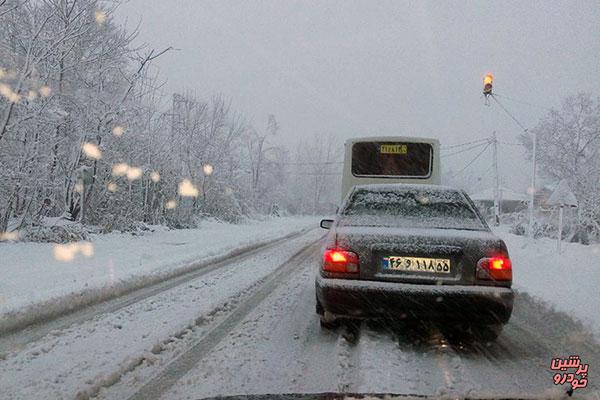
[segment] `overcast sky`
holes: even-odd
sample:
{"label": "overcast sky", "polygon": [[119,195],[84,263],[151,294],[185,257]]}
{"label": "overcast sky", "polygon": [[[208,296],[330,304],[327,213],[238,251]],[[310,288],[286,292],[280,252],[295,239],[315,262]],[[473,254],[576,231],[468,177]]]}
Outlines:
{"label": "overcast sky", "polygon": [[[581,91],[600,95],[600,1],[433,2],[411,1],[250,1],[130,0],[117,12],[132,28],[141,20],[139,41],[157,49],[170,46],[181,49],[159,58],[160,77],[168,81],[164,92],[191,90],[204,99],[215,93],[222,93],[258,127],[265,126],[268,114],[274,114],[282,127],[280,140],[290,143],[317,135],[332,135],[342,138],[375,135],[406,135],[436,137],[448,145],[486,137],[494,131],[505,141],[514,142],[520,128],[495,105],[485,107],[481,92],[483,75],[487,72],[495,74],[495,90],[506,107],[529,128],[545,113],[544,107],[558,107],[565,96]],[[522,153],[518,147],[505,146],[501,151],[501,168],[504,182],[521,187],[528,179],[526,163],[518,160]],[[476,155],[477,151],[444,162],[458,170]],[[480,160],[473,168],[486,169],[490,161]]]}

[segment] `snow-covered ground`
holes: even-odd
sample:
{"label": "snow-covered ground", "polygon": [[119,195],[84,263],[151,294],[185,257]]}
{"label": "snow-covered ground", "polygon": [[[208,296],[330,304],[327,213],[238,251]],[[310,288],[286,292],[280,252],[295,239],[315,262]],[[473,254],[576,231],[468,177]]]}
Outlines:
{"label": "snow-covered ground", "polygon": [[[0,399],[18,399],[41,398],[45,399],[76,398],[84,399],[96,393],[101,387],[113,384],[129,371],[142,364],[163,363],[159,355],[171,347],[173,342],[182,343],[193,332],[204,332],[242,303],[248,292],[252,292],[263,280],[289,261],[291,256],[320,238],[323,234],[318,230],[312,230],[305,234],[253,255],[241,262],[233,262],[198,278],[192,279],[181,285],[122,308],[115,312],[102,314],[63,330],[54,331],[39,340],[0,356]],[[312,311],[308,316],[315,317]]]}
{"label": "snow-covered ground", "polygon": [[[594,292],[594,247],[567,244],[561,257],[556,256],[553,240],[539,240],[523,249],[524,238],[508,234],[505,227],[495,230],[507,241],[515,267],[517,294],[513,316],[497,342],[485,343],[448,335],[434,324],[387,326],[362,324],[353,340],[346,326],[333,331],[320,330],[314,307],[314,280],[323,230],[316,229],[256,251],[241,259],[233,258],[213,269],[171,287],[130,302],[124,301],[112,310],[99,311],[90,306],[88,314],[70,325],[50,330],[30,341],[14,341],[9,337],[0,337],[0,398],[15,399],[30,398],[175,399],[196,399],[214,395],[251,393],[370,392],[413,393],[435,395],[514,396],[530,394],[543,398],[562,398],[565,388],[553,385],[550,362],[553,357],[576,354],[592,366],[600,362],[598,346],[583,329],[564,314],[555,312],[525,293],[529,293],[553,305],[557,310],[566,311],[565,304],[574,304]],[[238,241],[242,246],[318,225],[314,218],[297,218],[240,225],[209,224],[196,231],[157,232],[141,237],[111,235],[94,238],[94,258],[77,257],[70,263],[48,260],[56,268],[98,262],[109,245],[101,243],[123,241],[112,255],[139,261],[144,254],[153,254],[154,266],[136,270],[139,278],[184,265],[196,254],[200,256],[230,252]],[[561,267],[543,268],[554,259],[558,265],[570,255],[586,265],[584,275],[570,274],[572,281],[562,276]],[[572,303],[554,302],[553,278],[573,292]],[[576,395],[593,395],[598,392],[599,374],[591,368],[588,389],[578,389]],[[598,300],[590,297],[586,311],[572,315],[589,322]],[[127,271],[119,271],[119,278],[128,279]],[[30,249],[40,249],[47,245],[30,244]],[[204,251],[194,244],[204,239]],[[27,290],[34,290],[35,283],[26,284]],[[546,270],[543,280],[537,276]]]}
{"label": "snow-covered ground", "polygon": [[173,274],[194,264],[221,256],[241,247],[259,244],[318,225],[318,220],[313,217],[284,217],[233,225],[215,222],[204,222],[198,229],[170,230],[158,227],[142,236],[133,236],[129,234],[110,234],[93,236],[92,241],[76,245],[59,245],[47,243],[0,243],[1,276],[0,283],[0,329],[36,318],[45,313],[57,313],[76,306],[105,298]]}
{"label": "snow-covered ground", "polygon": [[575,243],[562,243],[562,253],[558,253],[556,240],[544,238],[533,240],[530,244],[527,238],[509,233],[507,226],[501,226],[493,229],[497,234],[504,239],[507,244],[513,264],[513,271],[514,287],[544,301],[559,311],[565,312],[594,330],[596,334],[600,336],[600,297],[598,293],[600,285],[600,245],[583,245]]}

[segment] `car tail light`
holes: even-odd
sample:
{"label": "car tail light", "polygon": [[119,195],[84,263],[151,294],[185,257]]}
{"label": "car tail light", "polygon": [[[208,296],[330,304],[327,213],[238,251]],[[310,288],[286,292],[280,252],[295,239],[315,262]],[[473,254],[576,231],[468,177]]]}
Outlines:
{"label": "car tail light", "polygon": [[480,259],[477,265],[477,278],[480,279],[502,281],[508,281],[512,280],[512,264],[510,258],[503,256],[498,257],[489,257]]}
{"label": "car tail light", "polygon": [[341,273],[359,273],[359,262],[358,257],[355,253],[348,251],[336,249],[328,249],[324,251],[323,260],[323,270],[328,272]]}

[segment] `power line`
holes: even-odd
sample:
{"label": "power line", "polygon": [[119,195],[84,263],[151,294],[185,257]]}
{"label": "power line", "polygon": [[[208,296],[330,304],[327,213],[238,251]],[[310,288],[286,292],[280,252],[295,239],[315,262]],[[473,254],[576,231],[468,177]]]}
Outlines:
{"label": "power line", "polygon": [[529,130],[523,126],[514,115],[510,113],[506,107],[497,99],[495,95],[491,95],[491,96],[507,115],[524,131],[526,132]]}
{"label": "power line", "polygon": [[485,142],[475,145],[465,149],[459,150],[455,152],[447,154],[443,154],[440,156],[444,158],[447,157],[453,156],[455,155],[464,153],[475,149],[490,143],[488,138]]}
{"label": "power line", "polygon": [[460,175],[462,173],[471,165],[488,149],[491,144],[492,143],[487,143],[487,145],[483,148],[481,152],[480,152],[463,168],[458,172],[454,175],[456,176]]}
{"label": "power line", "polygon": [[503,95],[494,92],[493,96],[498,96],[507,100],[522,104],[541,109],[547,111],[552,111],[552,109],[550,108],[545,107],[537,105],[524,101],[516,99]]}
{"label": "power line", "polygon": [[450,149],[454,148],[461,147],[472,144],[476,143],[485,142],[489,140],[489,138],[483,138],[485,139],[481,139],[463,143],[454,145],[447,146],[443,145],[441,147],[442,150]]}

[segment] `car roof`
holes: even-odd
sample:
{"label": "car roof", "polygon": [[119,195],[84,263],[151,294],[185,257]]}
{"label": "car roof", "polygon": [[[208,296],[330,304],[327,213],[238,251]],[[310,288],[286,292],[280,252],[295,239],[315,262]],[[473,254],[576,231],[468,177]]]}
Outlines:
{"label": "car roof", "polygon": [[355,185],[353,191],[357,190],[362,189],[369,191],[402,191],[413,190],[417,191],[440,192],[463,192],[460,189],[448,186],[438,185],[416,184],[394,183],[390,183],[388,184],[363,184]]}

